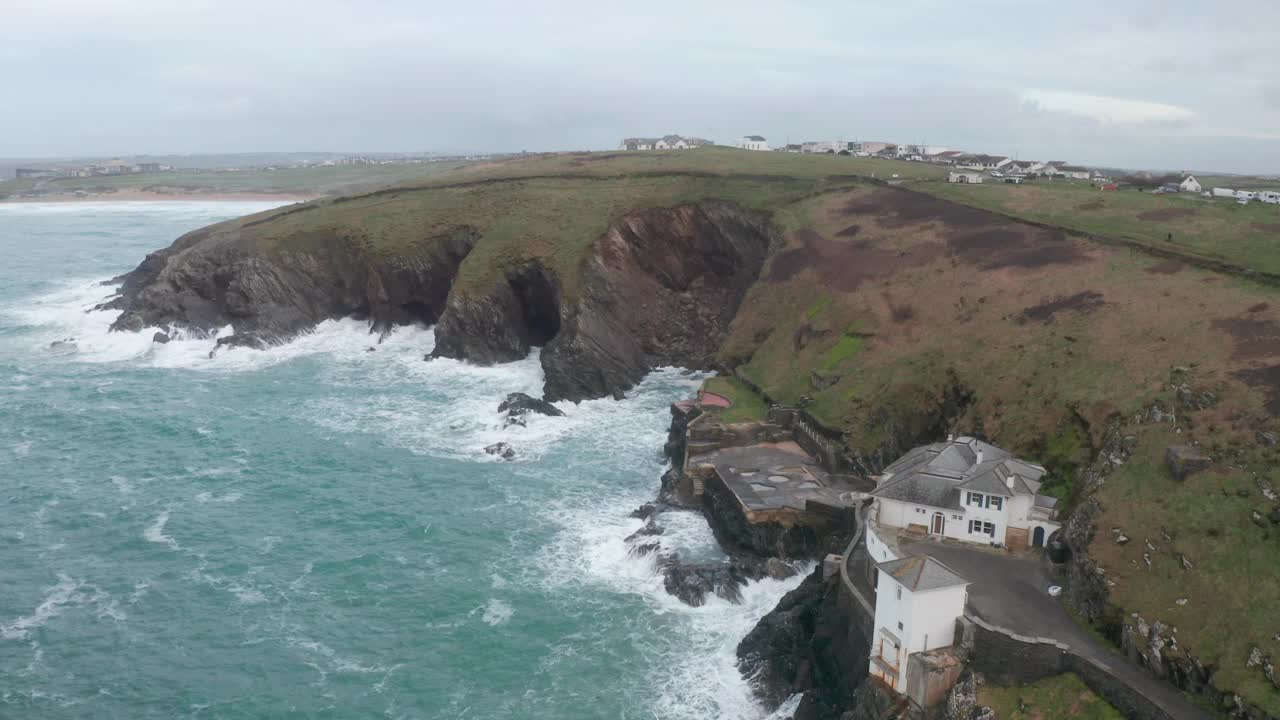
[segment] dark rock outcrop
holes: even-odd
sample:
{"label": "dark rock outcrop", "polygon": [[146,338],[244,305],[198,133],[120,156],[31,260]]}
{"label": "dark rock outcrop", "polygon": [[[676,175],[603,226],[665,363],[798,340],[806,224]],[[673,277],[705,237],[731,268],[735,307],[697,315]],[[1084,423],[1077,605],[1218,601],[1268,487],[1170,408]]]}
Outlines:
{"label": "dark rock outcrop", "polygon": [[506,270],[503,279],[480,291],[453,292],[436,328],[437,342],[433,355],[489,363],[523,358],[532,347],[542,346],[541,361],[546,375],[544,397],[550,401],[612,396],[633,386],[653,367],[667,365],[706,367],[711,363],[746,292],[757,278],[774,236],[765,220],[725,203],[709,202],[630,214],[613,223],[592,247],[569,294],[555,273],[534,259]]}
{"label": "dark rock outcrop", "polygon": [[1210,464],[1210,459],[1201,449],[1191,446],[1182,445],[1167,447],[1165,455],[1166,463],[1173,478],[1180,481],[1185,480],[1188,476],[1207,469]]}
{"label": "dark rock outcrop", "polygon": [[540,399],[534,398],[524,393],[510,393],[499,405],[497,409],[499,413],[506,413],[504,426],[518,425],[522,426],[526,425],[526,417],[529,413],[533,413],[555,417],[562,416],[566,414],[550,403]]}
{"label": "dark rock outcrop", "polygon": [[825,582],[819,567],[778,603],[738,645],[739,668],[754,684],[760,697],[773,708],[795,693],[803,692],[804,696],[794,718],[809,720],[835,720],[859,705],[858,694],[867,675],[867,658],[870,652],[870,641],[859,623],[849,621],[853,611],[841,596],[838,575]]}
{"label": "dark rock outcrop", "polygon": [[483,449],[488,454],[497,456],[509,461],[514,459],[516,455],[515,451],[508,443],[500,442],[488,446]]}
{"label": "dark rock outcrop", "polygon": [[478,239],[472,229],[460,228],[441,236],[423,239],[413,251],[395,257],[374,253],[347,228],[313,233],[299,242],[286,243],[259,239],[256,222],[236,220],[190,232],[165,249],[149,255],[136,269],[119,278],[121,289],[119,296],[100,307],[122,311],[111,329],[136,331],[149,326],[174,326],[208,334],[231,324],[237,337],[249,338],[231,344],[253,346],[289,339],[329,318],[354,317],[369,320],[373,329],[382,333],[399,324],[434,323],[442,311],[459,266]]}
{"label": "dark rock outcrop", "polygon": [[766,557],[779,557],[785,559],[816,559],[830,550],[818,532],[812,526],[800,524],[785,525],[775,522],[748,522],[735,497],[717,478],[712,477],[706,483],[702,499],[704,512],[720,544],[730,553]]}

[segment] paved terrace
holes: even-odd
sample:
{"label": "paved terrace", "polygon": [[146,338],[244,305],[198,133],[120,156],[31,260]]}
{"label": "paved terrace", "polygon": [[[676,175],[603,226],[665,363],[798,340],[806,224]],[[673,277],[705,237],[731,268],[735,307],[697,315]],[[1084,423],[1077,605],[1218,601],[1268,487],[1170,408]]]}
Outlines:
{"label": "paved terrace", "polygon": [[826,472],[794,441],[775,443],[763,443],[749,446],[725,448],[691,456],[688,461],[691,466],[711,465],[746,510],[754,513],[789,509],[804,512],[807,501],[812,500],[836,507],[853,505],[850,493],[856,489],[849,483]]}

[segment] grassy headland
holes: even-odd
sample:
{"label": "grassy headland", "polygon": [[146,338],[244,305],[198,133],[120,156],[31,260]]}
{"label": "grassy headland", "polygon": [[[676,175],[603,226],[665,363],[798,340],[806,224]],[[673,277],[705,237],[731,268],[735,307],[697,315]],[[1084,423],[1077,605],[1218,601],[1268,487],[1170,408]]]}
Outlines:
{"label": "grassy headland", "polygon": [[[1246,661],[1249,647],[1280,658],[1280,632],[1270,609],[1280,605],[1280,527],[1254,524],[1252,512],[1268,513],[1278,504],[1249,486],[1254,471],[1277,459],[1258,433],[1280,431],[1280,286],[1202,262],[1219,257],[1245,269],[1280,272],[1280,254],[1271,245],[1279,209],[1125,191],[1105,192],[1069,183],[961,187],[940,182],[946,170],[930,165],[841,156],[806,156],[715,148],[672,152],[559,154],[468,165],[363,194],[316,201],[227,223],[214,229],[270,253],[286,253],[337,241],[403,265],[418,264],[439,238],[462,229],[479,239],[459,270],[452,294],[464,298],[482,295],[516,269],[534,262],[555,275],[566,302],[575,298],[589,251],[611,225],[632,213],[716,199],[768,217],[779,240],[739,310],[717,358],[725,371],[749,382],[721,379],[712,385],[735,398],[734,417],[758,417],[764,406],[752,385],[776,402],[801,404],[857,451],[898,450],[952,430],[974,433],[1048,465],[1051,487],[1069,509],[1081,498],[1076,479],[1115,418],[1130,417],[1158,399],[1176,408],[1176,419],[1134,429],[1135,458],[1097,491],[1106,514],[1091,551],[1115,584],[1111,597],[1126,611],[1177,624],[1179,645],[1216,669],[1215,682],[1273,713],[1280,713],[1280,697]],[[1160,465],[1161,452],[1171,443],[1198,443],[1216,458],[1212,470],[1177,484]],[[1150,571],[1138,565],[1145,537],[1165,552]],[[1208,399],[1186,408],[1176,405],[1175,384]],[[1194,562],[1192,571],[1169,559],[1173,546]],[[1122,547],[1112,540],[1112,524],[1134,539]],[[1064,232],[1063,228],[1103,236],[1095,240]]]}

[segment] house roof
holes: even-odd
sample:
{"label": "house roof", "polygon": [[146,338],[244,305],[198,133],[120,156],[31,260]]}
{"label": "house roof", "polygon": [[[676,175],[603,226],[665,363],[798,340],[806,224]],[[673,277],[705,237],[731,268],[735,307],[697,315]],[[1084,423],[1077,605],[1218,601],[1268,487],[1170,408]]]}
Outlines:
{"label": "house roof", "polygon": [[912,592],[933,590],[951,587],[969,585],[968,581],[944,564],[929,556],[919,555],[876,564],[879,569],[892,577]]}
{"label": "house roof", "polygon": [[1080,166],[1067,165],[1055,165],[1059,170],[1066,171],[1074,171],[1078,172],[1081,171],[1088,172],[1088,168]]}
{"label": "house roof", "polygon": [[1006,497],[1021,495],[1037,496],[1045,469],[1040,465],[1015,458],[1007,451],[971,437],[960,437],[953,440],[915,448],[883,470],[879,484],[871,496],[903,501],[931,507],[960,510],[961,491],[971,491]]}
{"label": "house roof", "polygon": [[746,140],[755,141],[763,141],[767,140],[763,137],[758,135],[750,135],[745,137]]}

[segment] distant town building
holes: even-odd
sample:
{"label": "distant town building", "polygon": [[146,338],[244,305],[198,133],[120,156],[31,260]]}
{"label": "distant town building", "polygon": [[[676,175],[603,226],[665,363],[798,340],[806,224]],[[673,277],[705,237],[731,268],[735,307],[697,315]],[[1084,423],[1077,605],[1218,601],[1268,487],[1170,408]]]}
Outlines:
{"label": "distant town building", "polygon": [[1191,192],[1198,193],[1202,191],[1201,185],[1193,175],[1187,175],[1179,184],[1180,190],[1183,192]]}
{"label": "distant town building", "polygon": [[1089,180],[1091,176],[1091,171],[1087,168],[1081,166],[1065,165],[1056,166],[1058,174],[1071,179]]}
{"label": "distant town building", "polygon": [[963,169],[959,170],[953,170],[948,173],[948,182],[952,183],[969,184],[981,184],[984,180],[983,175],[980,171]]}
{"label": "distant town building", "polygon": [[704,138],[688,137],[672,134],[657,138],[625,138],[620,145],[621,149],[628,150],[653,150],[676,149],[690,149],[708,145],[712,143]]}
{"label": "distant town building", "polygon": [[16,168],[15,173],[15,179],[44,179],[62,177],[63,175],[62,171],[47,169],[25,168]]}
{"label": "distant town building", "polygon": [[888,149],[893,149],[896,155],[897,145],[893,143],[876,141],[863,141],[855,144],[858,146],[855,150],[871,155],[879,154]]}
{"label": "distant town building", "polygon": [[955,167],[978,170],[995,170],[1010,162],[1009,157],[981,154],[965,154],[954,158],[954,163]]}
{"label": "distant town building", "polygon": [[740,138],[737,142],[737,147],[743,149],[758,151],[766,151],[770,149],[767,142],[766,138],[758,135],[748,135]]}

